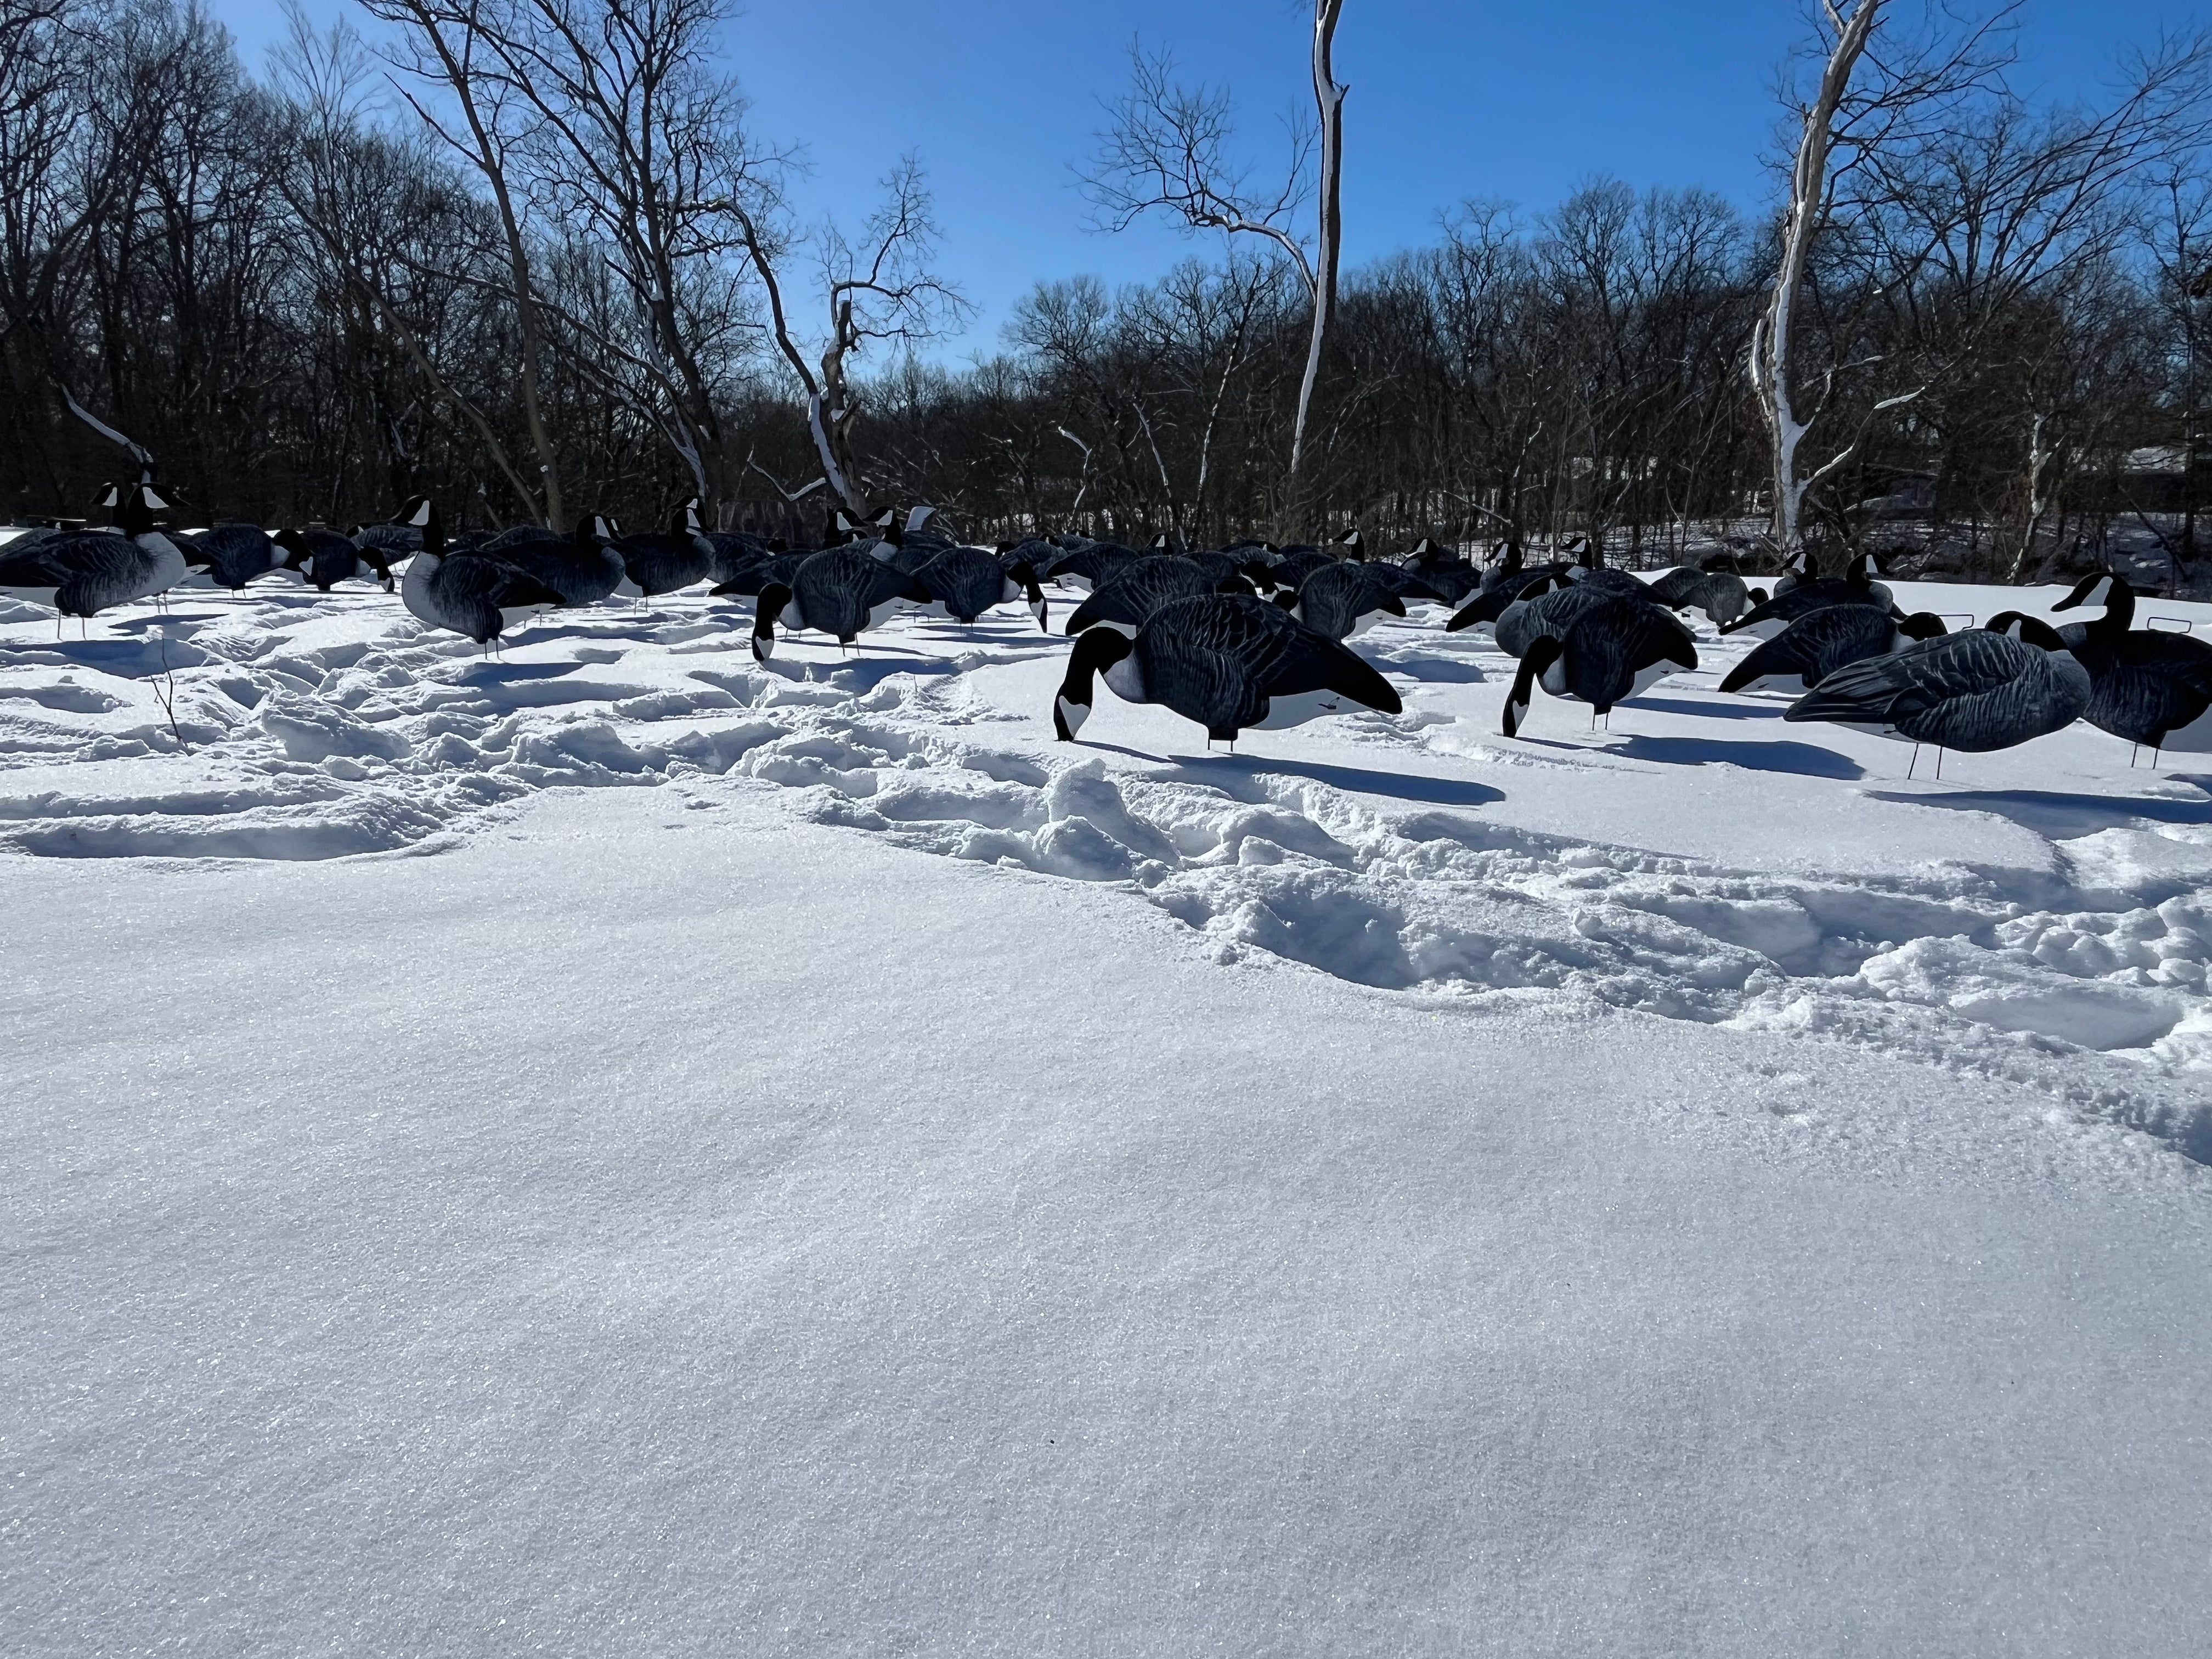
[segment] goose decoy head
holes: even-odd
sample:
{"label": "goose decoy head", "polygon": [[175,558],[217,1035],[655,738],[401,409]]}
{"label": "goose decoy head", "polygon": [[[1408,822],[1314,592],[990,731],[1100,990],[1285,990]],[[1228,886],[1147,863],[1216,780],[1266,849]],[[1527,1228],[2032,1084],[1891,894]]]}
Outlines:
{"label": "goose decoy head", "polygon": [[1115,628],[1102,626],[1089,629],[1079,637],[1070,655],[1068,670],[1054,702],[1054,725],[1058,741],[1073,741],[1091,713],[1096,677],[1127,659],[1135,647],[1133,639]]}
{"label": "goose decoy head", "polygon": [[1341,544],[1346,550],[1346,557],[1358,562],[1364,562],[1366,556],[1363,533],[1355,526],[1346,533]]}
{"label": "goose decoy head", "polygon": [[672,534],[679,539],[697,537],[704,533],[704,526],[700,516],[701,499],[697,495],[686,496],[677,508],[672,521]]}
{"label": "goose decoy head", "polygon": [[1238,574],[1251,584],[1255,593],[1274,594],[1280,586],[1273,576],[1271,568],[1263,560],[1254,558],[1238,566]]}
{"label": "goose decoy head", "polygon": [[1941,617],[1927,611],[1911,614],[1897,623],[1897,631],[1911,640],[1923,641],[1944,636],[1948,630]]}
{"label": "goose decoy head", "polygon": [[441,516],[431,499],[422,495],[411,498],[402,508],[395,522],[417,529],[421,533],[422,554],[434,560],[442,558],[447,549]]}
{"label": "goose decoy head", "polygon": [[2136,596],[2135,590],[2115,574],[2107,571],[2097,573],[2085,578],[2063,599],[2051,607],[2054,611],[2068,610],[2087,605],[2098,605],[2110,608],[2117,599],[2131,599]]}
{"label": "goose decoy head", "polygon": [[1009,586],[1018,590],[1024,599],[1030,612],[1042,630],[1048,632],[1048,609],[1047,601],[1033,568],[1028,562],[1015,564],[1007,573],[1006,580]]}
{"label": "goose decoy head", "polygon": [[792,605],[793,597],[791,588],[785,583],[769,582],[763,587],[757,599],[755,621],[750,642],[752,654],[757,663],[764,663],[772,656],[775,645],[775,624]]}
{"label": "goose decoy head", "polygon": [[920,530],[937,511],[933,505],[918,504],[909,510],[904,527],[907,533],[912,533]]}
{"label": "goose decoy head", "polygon": [[2017,611],[2006,611],[1991,617],[1984,626],[1986,631],[2001,634],[2051,653],[2062,652],[2066,648],[2063,639],[2050,624]]}
{"label": "goose decoy head", "polygon": [[167,515],[170,504],[149,484],[143,483],[134,487],[122,497],[118,515],[118,526],[125,535],[134,538],[152,533],[156,526],[157,514]]}

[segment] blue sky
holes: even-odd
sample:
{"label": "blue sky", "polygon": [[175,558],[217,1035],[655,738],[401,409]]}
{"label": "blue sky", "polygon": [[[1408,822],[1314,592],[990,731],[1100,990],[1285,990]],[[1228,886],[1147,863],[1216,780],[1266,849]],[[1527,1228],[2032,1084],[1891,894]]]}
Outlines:
{"label": "blue sky", "polygon": [[[1310,95],[1306,53],[1311,10],[1290,0],[757,0],[729,27],[729,49],[763,135],[803,142],[813,166],[801,198],[814,210],[863,217],[882,173],[902,151],[918,151],[930,174],[946,236],[943,264],[980,308],[966,336],[944,348],[953,357],[991,348],[1013,302],[1038,279],[1091,271],[1115,283],[1149,278],[1191,251],[1212,251],[1158,228],[1108,237],[1088,232],[1071,172],[1103,118],[1099,103],[1125,85],[1131,39],[1173,48],[1187,77],[1232,85],[1255,154],[1277,153],[1282,111]],[[1773,127],[1772,71],[1804,28],[1795,0],[1706,0],[1706,3],[1469,3],[1468,0],[1347,0],[1337,45],[1338,76],[1346,82],[1346,257],[1353,264],[1430,239],[1438,210],[1470,196],[1499,196],[1540,210],[1590,176],[1610,172],[1636,185],[1705,185],[1749,206],[1765,196],[1759,157]],[[2121,43],[2212,21],[2207,7],[2152,0],[2044,0],[2027,14],[2022,81],[2069,96],[2093,92]],[[255,67],[282,27],[276,0],[210,0]],[[335,15],[338,0],[307,0],[313,16]]]}

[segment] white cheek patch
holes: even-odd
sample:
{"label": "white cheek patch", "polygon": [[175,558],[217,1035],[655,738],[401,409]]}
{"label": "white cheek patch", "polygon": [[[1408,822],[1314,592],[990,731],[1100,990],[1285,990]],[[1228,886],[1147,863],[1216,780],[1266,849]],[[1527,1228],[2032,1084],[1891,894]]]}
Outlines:
{"label": "white cheek patch", "polygon": [[1092,712],[1089,705],[1074,703],[1063,697],[1056,699],[1056,708],[1060,718],[1071,733],[1079,732]]}

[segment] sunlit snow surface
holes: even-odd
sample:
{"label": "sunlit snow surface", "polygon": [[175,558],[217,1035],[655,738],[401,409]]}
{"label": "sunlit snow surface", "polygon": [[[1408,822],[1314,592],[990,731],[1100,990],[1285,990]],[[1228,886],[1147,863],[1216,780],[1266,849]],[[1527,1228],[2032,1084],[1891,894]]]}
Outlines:
{"label": "sunlit snow surface", "polygon": [[[1406,700],[1403,715],[1361,714],[1248,738],[1227,755],[1166,711],[1101,699],[1080,747],[1052,742],[1049,710],[1066,647],[1012,609],[973,628],[909,617],[846,652],[800,635],[764,670],[750,659],[747,608],[696,597],[565,612],[520,631],[497,658],[415,622],[392,597],[368,590],[179,598],[165,617],[143,608],[58,632],[49,613],[15,607],[0,635],[0,847],[36,855],[293,860],[452,848],[551,788],[776,786],[790,812],[932,853],[1116,887],[1204,933],[1224,962],[1264,951],[1370,986],[1449,995],[1551,994],[1794,1036],[1811,1035],[2048,1089],[2075,1111],[2148,1130],[2200,1157],[2212,1156],[2212,1022],[2204,980],[2212,952],[2212,782],[2084,726],[1999,755],[1923,755],[1909,781],[1910,748],[1830,726],[1785,725],[1780,700],[1723,696],[1711,689],[1747,644],[1703,639],[1700,672],[1670,678],[1594,730],[1586,708],[1542,698],[1520,741],[1497,734],[1510,661],[1483,641],[1443,634],[1437,610],[1362,637]],[[1926,586],[1899,596],[1961,624],[2004,608],[2048,606],[2063,591]],[[2212,607],[2150,602],[2160,625],[2212,621]]]}
{"label": "sunlit snow surface", "polygon": [[[1587,709],[1539,697],[1522,741],[1497,735],[1506,659],[1427,614],[1362,638],[1407,708],[1252,737],[1226,756],[1174,716],[1101,696],[1081,746],[1054,743],[1048,710],[1067,647],[1014,609],[973,629],[908,617],[848,654],[800,635],[756,667],[747,609],[694,597],[549,617],[489,659],[365,590],[178,597],[64,629],[27,606],[0,612],[0,1653],[872,1654],[2200,1654],[2212,1648],[2212,1447],[2207,941],[2212,801],[2188,773],[2086,727],[1906,781],[1910,750],[1715,693],[1733,645],[1592,729]],[[1900,597],[1960,619],[2061,596],[1931,586]]]}

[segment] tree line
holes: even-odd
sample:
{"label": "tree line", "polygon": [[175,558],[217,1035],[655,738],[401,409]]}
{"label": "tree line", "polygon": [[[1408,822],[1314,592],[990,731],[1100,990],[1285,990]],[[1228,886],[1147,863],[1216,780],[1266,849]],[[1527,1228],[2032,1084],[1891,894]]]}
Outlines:
{"label": "tree line", "polygon": [[654,522],[693,493],[719,521],[811,537],[832,506],[927,500],[978,539],[1058,530],[1219,543],[1243,534],[1517,544],[1587,533],[1628,556],[1666,559],[1711,545],[1892,540],[1927,561],[2015,580],[2084,556],[2118,525],[2197,557],[2212,239],[2203,40],[2169,38],[2134,52],[2101,100],[2038,105],[2009,85],[2010,12],[1889,18],[1881,0],[1820,10],[1784,91],[1774,208],[1598,179],[1540,212],[1477,198],[1443,213],[1430,244],[1339,274],[1328,230],[1347,100],[1327,58],[1341,0],[1316,7],[1316,127],[1264,175],[1242,159],[1229,90],[1184,85],[1166,53],[1139,52],[1079,176],[1102,228],[1162,214],[1192,234],[1194,254],[1155,281],[1113,289],[1080,275],[1040,281],[988,352],[955,368],[928,351],[968,311],[945,278],[927,180],[914,158],[887,157],[881,196],[857,219],[807,221],[791,201],[798,151],[755,131],[728,62],[726,0],[362,0],[374,42],[301,21],[258,79],[219,25],[179,0],[0,0],[0,480],[17,515],[81,512],[101,481],[142,465],[204,515],[291,522],[373,520],[417,491],[439,495],[458,522],[569,521],[588,511]]}

